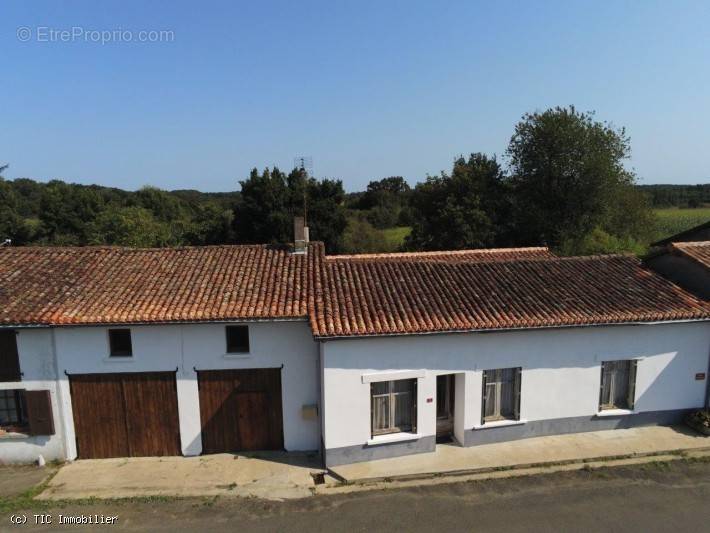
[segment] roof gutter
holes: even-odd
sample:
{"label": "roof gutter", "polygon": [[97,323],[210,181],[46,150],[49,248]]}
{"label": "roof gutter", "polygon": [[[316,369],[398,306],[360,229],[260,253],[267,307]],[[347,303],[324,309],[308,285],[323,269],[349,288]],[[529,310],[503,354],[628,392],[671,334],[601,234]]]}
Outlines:
{"label": "roof gutter", "polygon": [[59,328],[94,327],[120,327],[143,326],[202,324],[223,324],[246,323],[287,322],[308,322],[308,317],[282,317],[280,318],[243,318],[212,320],[189,320],[125,322],[85,323],[80,323],[58,324],[53,323],[39,324],[0,324],[0,329],[26,329]]}
{"label": "roof gutter", "polygon": [[399,337],[422,336],[453,334],[476,333],[484,334],[493,333],[499,333],[561,329],[600,327],[623,326],[641,326],[710,322],[710,317],[708,318],[675,320],[643,322],[607,322],[571,325],[540,326],[528,327],[488,328],[433,331],[427,332],[399,333],[365,334],[342,335],[328,336],[320,336],[314,335],[315,340],[323,342],[331,340],[356,339],[388,337]]}

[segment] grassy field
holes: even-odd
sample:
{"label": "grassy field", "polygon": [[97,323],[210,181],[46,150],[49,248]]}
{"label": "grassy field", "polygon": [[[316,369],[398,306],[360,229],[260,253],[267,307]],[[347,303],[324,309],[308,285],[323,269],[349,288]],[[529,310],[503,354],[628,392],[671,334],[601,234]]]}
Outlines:
{"label": "grassy field", "polygon": [[[674,208],[654,209],[657,219],[657,225],[653,240],[659,240],[683,231],[708,221],[710,221],[710,207],[702,207],[698,208]],[[396,251],[402,244],[406,236],[411,232],[411,227],[396,227],[382,230],[387,244],[387,251]]]}
{"label": "grassy field", "polygon": [[387,245],[387,249],[392,251],[396,251],[403,243],[405,238],[409,235],[411,231],[411,227],[405,226],[401,227],[388,228],[382,231],[384,235]]}
{"label": "grassy field", "polygon": [[710,207],[702,207],[700,208],[674,208],[658,209],[654,210],[658,220],[655,239],[661,239],[670,236],[706,222],[710,220]]}

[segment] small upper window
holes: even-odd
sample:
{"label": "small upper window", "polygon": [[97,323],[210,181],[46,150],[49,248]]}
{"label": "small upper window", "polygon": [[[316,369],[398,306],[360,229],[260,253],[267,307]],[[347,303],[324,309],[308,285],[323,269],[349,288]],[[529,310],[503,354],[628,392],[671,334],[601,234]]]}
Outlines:
{"label": "small upper window", "polygon": [[21,381],[21,375],[18,352],[17,346],[16,333],[14,330],[0,330],[0,382],[10,382]]}
{"label": "small upper window", "polygon": [[131,329],[110,329],[109,331],[110,357],[129,357],[133,355],[132,352]]}
{"label": "small upper window", "polygon": [[248,326],[242,325],[236,326],[226,326],[226,335],[227,353],[247,353],[250,351],[249,340],[249,331]]}

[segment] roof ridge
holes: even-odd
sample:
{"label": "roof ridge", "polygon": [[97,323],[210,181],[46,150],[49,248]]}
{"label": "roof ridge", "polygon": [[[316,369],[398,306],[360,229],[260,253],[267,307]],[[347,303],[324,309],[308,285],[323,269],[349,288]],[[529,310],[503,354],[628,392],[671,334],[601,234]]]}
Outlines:
{"label": "roof ridge", "polygon": [[[545,262],[575,262],[620,259],[628,259],[637,262],[641,262],[636,256],[630,253],[600,254],[596,254],[581,256],[557,256],[551,253],[547,256],[517,257],[505,258],[494,262],[494,264],[525,263],[534,262],[534,263]],[[386,259],[390,257],[395,260],[399,257],[395,254],[391,255],[385,254],[380,255],[374,254],[364,255],[344,256],[325,256],[325,259],[332,262],[341,259],[345,260],[356,259],[366,259],[370,257],[374,259]],[[470,264],[490,264],[488,262],[481,262],[471,261]],[[520,251],[525,249],[498,249],[501,250]],[[456,263],[457,265],[468,264],[468,262]]]}
{"label": "roof ridge", "polygon": [[75,246],[52,246],[46,245],[38,246],[30,245],[1,247],[4,251],[66,252],[80,252],[101,251],[105,250],[110,251],[145,252],[155,251],[156,252],[165,252],[187,250],[222,249],[277,249],[281,248],[286,249],[293,245],[291,243],[285,243],[281,244],[227,244],[205,245],[189,245],[158,247],[139,247],[115,245],[97,245]]}
{"label": "roof ridge", "polygon": [[399,257],[430,257],[440,255],[454,255],[479,254],[509,252],[540,251],[549,251],[549,247],[545,246],[537,246],[539,247],[481,248],[454,250],[425,251],[405,252],[395,252],[373,253],[356,254],[326,255],[326,260],[349,259]]}

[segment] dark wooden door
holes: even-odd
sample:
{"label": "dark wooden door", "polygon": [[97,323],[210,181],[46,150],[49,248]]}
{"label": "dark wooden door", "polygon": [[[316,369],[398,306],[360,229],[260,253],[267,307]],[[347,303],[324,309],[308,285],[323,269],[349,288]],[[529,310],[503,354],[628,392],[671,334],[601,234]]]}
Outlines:
{"label": "dark wooden door", "polygon": [[283,425],[280,369],[248,369],[248,370],[199,371],[198,376],[202,429],[203,453],[216,453],[261,450],[283,450]]}
{"label": "dark wooden door", "polygon": [[95,374],[70,376],[71,395],[78,456],[84,458],[134,457],[145,456],[168,456],[180,454],[180,445],[176,381],[174,372]]}

